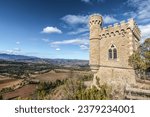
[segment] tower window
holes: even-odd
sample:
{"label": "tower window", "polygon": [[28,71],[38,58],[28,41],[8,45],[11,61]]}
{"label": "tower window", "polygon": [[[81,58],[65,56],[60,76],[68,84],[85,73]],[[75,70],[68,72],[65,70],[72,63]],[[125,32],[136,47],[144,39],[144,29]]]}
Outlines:
{"label": "tower window", "polygon": [[111,45],[111,47],[108,51],[108,58],[111,59],[117,59],[117,50],[115,46],[113,45]]}
{"label": "tower window", "polygon": [[113,55],[114,59],[117,59],[117,49],[115,47],[113,50]]}
{"label": "tower window", "polygon": [[109,54],[108,52],[109,56],[108,54],[110,60],[111,58],[112,60],[112,49],[109,49]]}

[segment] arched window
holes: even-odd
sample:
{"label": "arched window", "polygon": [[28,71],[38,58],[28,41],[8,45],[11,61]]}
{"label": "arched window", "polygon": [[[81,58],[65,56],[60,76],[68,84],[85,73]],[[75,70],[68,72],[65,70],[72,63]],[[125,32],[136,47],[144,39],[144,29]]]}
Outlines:
{"label": "arched window", "polygon": [[109,59],[112,59],[112,49],[109,49],[108,55],[109,53],[108,57],[109,55]]}
{"label": "arched window", "polygon": [[111,59],[117,59],[117,50],[115,46],[113,45],[111,45],[111,47],[108,51],[108,58]]}
{"label": "arched window", "polygon": [[116,59],[117,59],[117,49],[115,47],[113,50],[113,58]]}

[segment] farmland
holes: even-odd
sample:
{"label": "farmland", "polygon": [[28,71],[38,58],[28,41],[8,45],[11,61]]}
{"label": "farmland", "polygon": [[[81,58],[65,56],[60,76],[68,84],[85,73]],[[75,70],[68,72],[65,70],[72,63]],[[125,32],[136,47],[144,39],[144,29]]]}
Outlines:
{"label": "farmland", "polygon": [[[23,62],[5,61],[1,61],[0,64],[0,95],[1,99],[38,99],[37,96],[37,90],[38,90],[41,83],[48,83],[52,85],[50,87],[54,90],[58,86],[59,88],[60,84],[64,84],[65,81],[71,78],[81,78],[85,76],[91,75],[91,73],[88,69],[87,66],[85,69],[78,67],[72,67],[66,68],[61,66],[57,66],[52,64],[42,63],[33,63]],[[49,92],[50,93],[53,91]]]}

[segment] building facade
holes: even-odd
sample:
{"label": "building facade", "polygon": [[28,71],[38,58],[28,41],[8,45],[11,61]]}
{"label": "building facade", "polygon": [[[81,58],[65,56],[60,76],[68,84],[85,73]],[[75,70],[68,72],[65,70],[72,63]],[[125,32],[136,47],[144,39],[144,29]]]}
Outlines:
{"label": "building facade", "polygon": [[131,56],[134,51],[138,49],[140,38],[140,31],[136,23],[133,19],[129,19],[127,22],[123,21],[120,22],[120,24],[116,23],[113,26],[111,25],[107,27],[103,27],[103,19],[101,15],[97,14],[94,14],[89,17],[90,41],[90,62],[89,62],[91,70],[94,72],[94,85],[96,81],[95,78],[97,77],[99,78],[101,83],[105,82],[108,83],[119,83],[123,84],[127,83],[130,84],[134,84],[135,82],[135,73],[134,69],[130,66],[128,62],[129,56]]}

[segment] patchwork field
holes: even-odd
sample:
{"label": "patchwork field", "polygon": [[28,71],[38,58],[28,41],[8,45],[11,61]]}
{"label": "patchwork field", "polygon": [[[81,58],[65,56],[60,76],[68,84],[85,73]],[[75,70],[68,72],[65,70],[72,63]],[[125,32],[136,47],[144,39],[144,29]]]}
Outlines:
{"label": "patchwork field", "polygon": [[[80,78],[82,76],[90,74],[90,72],[88,71],[69,70],[65,69],[54,69],[56,70],[52,70],[46,73],[39,73],[31,74],[29,79],[39,80],[37,81],[42,82],[55,82],[57,80],[62,80],[70,78]],[[37,87],[36,88],[37,84],[29,84],[27,85],[26,85],[15,90],[13,90],[9,92],[3,94],[3,99],[15,99],[19,97],[23,98],[27,98],[27,97],[29,98],[33,96],[35,92]],[[0,90],[7,88],[12,87],[18,84],[20,84],[25,80],[23,79],[17,79],[1,76],[0,77]]]}

